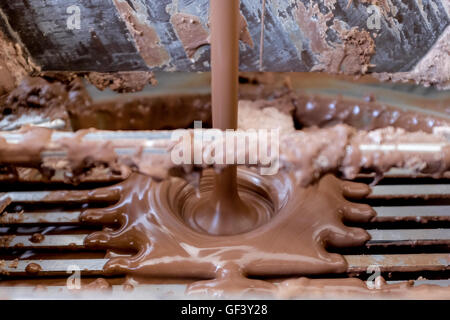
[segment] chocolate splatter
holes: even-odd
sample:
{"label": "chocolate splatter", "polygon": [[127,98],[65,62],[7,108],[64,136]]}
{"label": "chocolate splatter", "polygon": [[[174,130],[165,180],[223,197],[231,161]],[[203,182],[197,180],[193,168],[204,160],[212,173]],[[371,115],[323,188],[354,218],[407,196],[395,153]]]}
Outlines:
{"label": "chocolate splatter", "polygon": [[43,234],[39,233],[35,233],[29,238],[30,242],[35,243],[42,243],[40,242],[44,241],[45,237]]}
{"label": "chocolate splatter", "polygon": [[30,263],[26,266],[25,270],[27,274],[32,275],[37,275],[42,269],[40,265],[35,263]]}

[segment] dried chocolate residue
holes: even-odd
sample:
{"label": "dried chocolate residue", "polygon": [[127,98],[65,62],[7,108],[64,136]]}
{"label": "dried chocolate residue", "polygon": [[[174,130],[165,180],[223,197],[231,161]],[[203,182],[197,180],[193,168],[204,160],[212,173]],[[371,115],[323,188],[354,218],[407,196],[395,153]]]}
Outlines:
{"label": "dried chocolate residue", "polygon": [[386,13],[387,12],[391,12],[390,7],[388,3],[388,0],[348,0],[347,7],[348,8],[353,4],[357,5],[358,3],[369,4],[375,5],[384,9]]}
{"label": "dried chocolate residue", "polygon": [[121,174],[123,170],[117,160],[117,156],[110,141],[84,141],[83,139],[86,134],[96,130],[81,130],[73,137],[60,139],[57,143],[59,147],[66,151],[67,155],[66,159],[67,163],[66,167],[67,171],[66,175],[72,182],[76,182],[92,169],[102,166],[107,167],[114,173]]}
{"label": "dried chocolate residue", "polygon": [[[346,125],[338,125],[323,129],[312,128],[280,134],[279,146],[280,154],[274,153],[270,155],[272,163],[278,163],[281,170],[294,171],[300,185],[306,186],[329,172],[340,172],[344,177],[352,179],[361,169],[376,172],[385,172],[393,167],[410,169],[417,173],[421,172],[441,176],[450,168],[450,147],[445,137],[419,132],[408,133],[404,130],[389,127],[372,131],[358,131]],[[87,141],[82,139],[86,132],[81,131],[72,138],[63,138],[52,142],[52,149],[67,151],[66,165],[62,167],[60,163],[56,163],[57,168],[65,168],[72,173],[71,179],[77,182],[77,175],[82,175],[91,168],[99,165],[105,166],[120,175],[128,169],[137,171],[159,179],[166,178],[172,174],[172,169],[177,167],[171,158],[171,154],[182,154],[186,137],[193,140],[193,130],[185,130],[179,136],[179,140],[161,140],[155,147],[165,149],[167,153],[142,153],[144,141],[121,142],[116,140],[115,145],[110,141]],[[0,140],[0,147],[4,152],[0,153],[0,163],[41,169],[42,174],[51,173],[54,163],[45,161],[41,157],[41,152],[48,149],[52,131],[37,127],[23,129],[24,139],[17,143],[8,143]],[[201,164],[194,165],[193,153],[183,167],[187,174],[198,168],[215,167],[220,170],[224,165],[216,164],[207,164],[211,159],[211,151],[224,144],[223,137],[208,142],[204,141],[198,152],[202,152],[202,157],[205,161]],[[403,144],[422,144],[432,144],[440,148],[434,152],[425,152],[414,149],[399,150],[396,146]],[[131,156],[116,155],[114,149],[123,147],[134,149],[135,153]],[[236,159],[249,159],[250,148],[238,149]],[[248,145],[258,145],[257,136],[248,136]],[[262,166],[262,160],[258,157],[251,166]],[[391,149],[388,154],[379,146],[389,145]],[[214,159],[220,163],[226,163],[225,158],[219,160],[217,154]],[[272,148],[270,141],[267,148]],[[261,118],[268,117],[263,114]],[[308,144],[308,148],[302,147]]]}
{"label": "dried chocolate residue", "polygon": [[[346,29],[338,21],[333,19],[333,14],[331,10],[326,14],[321,13],[317,2],[307,7],[301,2],[298,2],[296,11],[297,21],[301,30],[309,40],[309,45],[310,49],[317,59],[317,63],[310,71],[322,71],[330,73],[359,74],[365,74],[372,66],[370,63],[371,58],[375,53],[375,42],[367,31],[356,28]],[[334,30],[338,37],[338,41],[331,43],[327,42],[327,31]],[[327,24],[333,20],[331,26]]]}
{"label": "dried chocolate residue", "polygon": [[313,67],[312,71],[325,71],[331,73],[340,73],[354,75],[367,73],[373,65],[370,62],[371,58],[375,53],[375,42],[367,31],[359,29],[355,27],[347,31],[342,31],[342,44],[338,45],[333,49],[322,52],[320,56],[320,64]]}
{"label": "dried chocolate residue", "polygon": [[[136,11],[131,7],[127,1],[123,0],[114,0],[115,5],[122,18],[126,24],[136,44],[136,46],[143,59],[149,67],[155,67],[162,66],[169,62],[170,57],[164,46],[160,43],[160,39],[154,28],[150,24],[147,14],[146,7],[141,8],[137,6]],[[134,2],[138,5],[140,3]]]}
{"label": "dried chocolate residue", "polygon": [[188,57],[192,58],[197,50],[201,47],[209,44],[209,33],[207,29],[203,26],[201,21],[199,17],[192,15],[184,13],[176,13],[171,16],[170,21],[174,28],[176,32],[178,37],[182,43],[185,51]]}
{"label": "dried chocolate residue", "polygon": [[[205,27],[202,23],[201,19],[197,16],[185,13],[176,13],[171,16],[170,21],[180,40],[188,57],[193,58],[195,53],[200,47],[210,44],[210,32],[207,28],[209,24]],[[248,29],[248,25],[246,19],[241,12],[239,23],[239,40],[246,44],[253,49],[254,45],[253,40]]]}
{"label": "dried chocolate residue", "polygon": [[12,90],[16,86],[29,74],[39,69],[26,55],[19,43],[14,43],[8,39],[0,30],[0,96]]}
{"label": "dried chocolate residue", "polygon": [[243,42],[249,46],[249,47],[253,48],[254,46],[253,40],[250,34],[247,21],[242,13],[241,12],[239,24],[240,27],[239,40]]}
{"label": "dried chocolate residue", "polygon": [[450,26],[448,26],[434,45],[430,50],[416,65],[412,70],[407,72],[387,73],[375,73],[374,76],[380,80],[384,81],[405,82],[412,81],[425,86],[435,85],[438,89],[449,90],[450,88]]}
{"label": "dried chocolate residue", "polygon": [[279,104],[273,101],[269,101],[265,100],[257,101],[240,100],[239,103],[238,128],[244,130],[277,128],[280,130],[280,134],[286,134],[295,132],[295,127],[293,115],[295,109],[292,104]]}
{"label": "dried chocolate residue", "polygon": [[147,84],[156,85],[157,83],[152,72],[142,71],[137,71],[133,72],[121,72],[107,73],[91,72],[85,75],[89,82],[101,91],[107,88],[120,93],[131,92],[135,92],[143,90]]}
{"label": "dried chocolate residue", "polygon": [[[60,82],[66,85],[71,94],[72,98],[76,93],[80,94],[82,93],[85,95],[84,100],[90,100],[84,89],[82,78],[86,79],[98,89],[101,90],[109,89],[121,93],[137,92],[143,90],[147,84],[156,85],[157,81],[154,77],[154,73],[147,71],[127,71],[106,73],[96,72],[53,72],[45,71],[38,74],[49,82]],[[85,103],[81,102],[77,103],[78,108],[90,103]]]}
{"label": "dried chocolate residue", "polygon": [[3,247],[7,247],[9,246],[11,242],[15,237],[14,235],[6,235],[4,236],[0,236],[0,248]]}

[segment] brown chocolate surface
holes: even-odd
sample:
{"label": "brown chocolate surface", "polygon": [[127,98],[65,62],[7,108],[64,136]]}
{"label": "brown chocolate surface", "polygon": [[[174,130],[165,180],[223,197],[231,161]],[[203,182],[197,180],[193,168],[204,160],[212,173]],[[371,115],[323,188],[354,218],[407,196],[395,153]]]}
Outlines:
{"label": "brown chocolate surface", "polygon": [[[369,283],[356,278],[320,279],[313,279],[302,277],[279,281],[273,281],[267,282],[267,290],[262,292],[264,298],[289,299],[397,299],[444,300],[450,299],[450,292],[448,288],[435,285],[415,283],[415,281],[407,281],[399,283],[387,284],[383,278],[380,276]],[[204,298],[207,293],[206,298],[236,298],[253,299],[262,297],[247,289],[240,291],[235,290],[229,291],[219,291],[209,290],[197,291],[197,295],[186,296],[179,288],[177,294],[170,289],[160,292],[156,295],[152,294],[143,295],[134,291],[137,286],[152,284],[156,285],[167,284],[187,285],[192,284],[193,280],[173,279],[149,279],[134,277],[99,278],[94,280],[90,278],[80,280],[81,288],[69,290],[72,295],[67,295],[66,291],[61,288],[58,289],[57,297],[92,299],[115,297],[121,299],[140,299],[144,298],[159,299],[169,299]],[[27,280],[6,280],[0,283],[0,287],[34,287],[33,297],[46,298],[54,298],[54,295],[49,294],[49,289],[53,286],[65,286],[68,279],[41,279],[31,278]],[[11,298],[6,291],[2,291],[2,298]],[[112,286],[116,286],[112,292]],[[21,294],[16,298],[22,298]]]}
{"label": "brown chocolate surface", "polygon": [[332,126],[338,124],[346,124],[361,130],[371,130],[388,127],[392,127],[401,128],[411,132],[417,131],[432,132],[434,126],[445,126],[449,125],[450,121],[440,117],[417,112],[408,111],[378,103],[369,96],[365,101],[347,99],[340,97],[333,97],[310,94],[292,93],[270,101],[260,99],[255,101],[253,106],[262,109],[270,107],[274,107],[285,112],[294,114],[293,116],[298,126],[305,127],[310,127],[317,126],[323,128]]}
{"label": "brown chocolate surface", "polygon": [[[37,128],[22,128],[24,139],[16,144],[0,140],[0,164],[37,168],[46,177],[52,176],[56,167],[67,170],[72,182],[94,167],[107,167],[118,174],[128,170],[136,171],[124,181],[111,187],[79,192],[75,196],[90,201],[119,199],[109,208],[84,210],[80,219],[85,223],[120,224],[118,229],[106,228],[89,236],[84,244],[92,249],[108,249],[110,259],[105,268],[106,275],[129,275],[138,277],[195,278],[199,280],[189,285],[187,293],[219,296],[224,293],[259,294],[285,298],[300,296],[304,290],[322,295],[324,290],[370,296],[374,295],[359,279],[311,280],[304,278],[287,280],[277,284],[254,278],[339,273],[347,271],[347,263],[342,256],[327,252],[328,247],[361,246],[370,238],[366,230],[344,226],[344,221],[367,222],[376,214],[368,205],[353,203],[348,200],[366,196],[371,191],[366,185],[344,182],[329,174],[338,172],[346,178],[352,178],[363,169],[382,173],[395,166],[441,175],[450,168],[450,149],[444,138],[419,132],[408,133],[404,131],[430,131],[436,125],[448,125],[447,121],[422,114],[406,113],[371,101],[357,102],[323,96],[311,96],[287,91],[274,94],[270,100],[241,101],[241,107],[245,116],[259,121],[243,123],[250,128],[281,128],[280,153],[281,172],[273,176],[260,176],[252,169],[233,166],[217,166],[212,170],[200,165],[202,175],[198,187],[188,184],[189,177],[174,177],[170,175],[174,166],[168,155],[150,159],[144,155],[139,145],[131,158],[116,155],[113,143],[82,140],[89,131],[80,131],[75,137],[51,141],[52,130]],[[136,98],[93,105],[82,90],[79,81],[68,84],[41,78],[28,78],[5,98],[2,107],[3,115],[20,114],[36,107],[51,118],[64,118],[67,110],[75,127],[98,126],[97,119],[92,120],[92,112],[101,113],[107,129],[157,129],[188,127],[196,120],[212,121],[212,127],[224,130],[238,128],[238,72],[239,38],[254,46],[244,19],[240,14],[238,0],[211,2],[212,109],[208,97],[192,96],[188,97]],[[320,55],[320,63],[313,69],[335,73],[364,74],[371,68],[370,61],[375,52],[375,44],[370,34],[357,28],[342,30],[334,24],[343,42],[336,48],[329,48],[325,40],[326,20],[316,6],[307,9],[300,3],[297,9],[298,23],[312,39],[311,49]],[[155,30],[126,1],[114,0],[115,4],[132,34],[135,43],[148,66],[164,66],[169,58]],[[179,13],[172,15],[171,20],[188,56],[192,58],[198,48],[208,43],[208,33],[195,16]],[[140,90],[153,79],[149,72],[107,74],[89,73],[87,78],[100,89],[109,88],[120,92]],[[387,285],[379,277],[377,294],[425,294],[430,288],[413,289],[407,284]],[[42,152],[52,148],[67,151],[66,162],[55,162],[53,167],[41,157]],[[398,144],[433,143],[442,147],[433,154],[414,149],[401,151]],[[90,290],[111,290],[111,284],[104,279],[97,279],[84,288]],[[71,201],[66,192],[52,192],[46,200]],[[31,263],[25,268],[28,275],[39,275],[41,265]],[[7,88],[14,76],[10,72],[0,79],[0,87]],[[35,243],[41,242],[45,237],[37,232],[29,239]],[[180,144],[169,143],[166,151],[175,150]],[[365,130],[390,127],[375,131],[358,131],[348,125]],[[117,122],[108,123],[108,113]],[[7,67],[0,58],[0,69]],[[180,110],[188,116],[180,118]],[[1,238],[3,244],[11,238]],[[297,132],[295,126],[305,129]]]}
{"label": "brown chocolate surface", "polygon": [[[251,103],[253,107],[259,109],[274,108],[290,115],[295,122],[297,129],[314,126],[323,127],[328,127],[338,124],[347,124],[362,130],[372,130],[391,126],[404,129],[411,132],[416,131],[432,132],[433,126],[447,126],[450,121],[444,117],[398,108],[376,101],[369,96],[366,101],[335,96],[331,96],[293,92],[286,92],[274,97],[268,97],[255,86],[250,90],[246,90],[239,95],[243,104]],[[184,128],[192,127],[195,120],[203,121],[203,128],[212,126],[211,103],[211,97],[207,94],[181,94],[176,96],[171,95],[132,97],[127,97],[95,103],[84,107],[71,108],[70,112],[73,128],[78,129],[94,127],[101,129],[116,130],[149,130]],[[181,118],[178,114],[185,114]]]}
{"label": "brown chocolate surface", "polygon": [[69,112],[72,121],[72,125],[76,130],[81,129],[85,129],[93,127],[106,130],[159,130],[185,128],[192,127],[194,121],[201,121],[207,126],[211,126],[211,100],[209,95],[185,94],[187,95],[170,95],[143,97],[133,97],[114,99],[97,103],[83,107],[78,106],[70,109]]}
{"label": "brown chocolate surface", "polygon": [[9,92],[10,91],[14,89],[15,85],[15,80],[12,74],[8,69],[5,61],[0,60],[0,96]]}
{"label": "brown chocolate surface", "polygon": [[[265,276],[315,274],[346,271],[346,262],[341,256],[329,253],[324,249],[328,245],[339,247],[361,245],[369,238],[363,229],[349,228],[342,224],[342,219],[354,221],[367,221],[375,214],[369,206],[350,202],[344,198],[360,198],[370,192],[366,185],[340,181],[329,174],[317,183],[305,188],[299,187],[292,176],[284,173],[271,177],[262,177],[249,170],[239,170],[238,181],[242,197],[253,205],[267,206],[273,212],[271,220],[263,221],[259,227],[241,235],[216,236],[190,228],[185,221],[189,216],[184,215],[185,203],[192,197],[197,197],[194,188],[182,179],[174,178],[159,182],[141,175],[134,175],[122,183],[98,192],[120,193],[120,199],[114,206],[104,209],[88,209],[82,215],[82,221],[109,223],[117,220],[122,225],[118,230],[97,232],[88,237],[85,245],[115,250],[132,250],[138,253],[133,256],[111,258],[104,270],[109,274],[122,273],[154,277],[192,277],[211,280],[190,285],[190,291],[195,292],[207,287],[219,289],[240,284],[242,288],[251,285],[256,289],[266,289],[272,285],[261,281],[246,279],[247,276]],[[199,190],[212,186],[212,172],[205,172]]]}

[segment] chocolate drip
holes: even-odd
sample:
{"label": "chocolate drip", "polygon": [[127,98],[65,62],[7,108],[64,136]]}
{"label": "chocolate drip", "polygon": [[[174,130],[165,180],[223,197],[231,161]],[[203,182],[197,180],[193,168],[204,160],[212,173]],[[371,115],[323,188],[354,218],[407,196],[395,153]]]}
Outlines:
{"label": "chocolate drip", "polygon": [[41,270],[42,269],[40,265],[35,263],[31,263],[27,265],[25,270],[27,274],[32,275],[37,275]]}

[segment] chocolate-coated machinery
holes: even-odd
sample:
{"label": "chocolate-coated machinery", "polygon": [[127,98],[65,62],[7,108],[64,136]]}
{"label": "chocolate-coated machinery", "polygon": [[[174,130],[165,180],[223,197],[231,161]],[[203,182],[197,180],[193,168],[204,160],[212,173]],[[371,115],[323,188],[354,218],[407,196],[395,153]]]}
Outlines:
{"label": "chocolate-coated machinery", "polygon": [[[56,116],[32,111],[19,117],[4,112],[0,121],[0,136],[10,143],[20,142],[23,137],[17,129],[27,124],[57,129],[52,138],[73,137],[75,130],[92,127],[104,130],[84,137],[85,141],[109,140],[118,145],[118,152],[126,153],[140,143],[155,155],[174,127],[153,125],[146,127],[130,115],[134,102],[149,110],[168,107],[161,101],[169,96],[178,95],[174,103],[185,105],[204,103],[210,99],[209,0],[160,0],[61,1],[18,0],[0,2],[0,29],[2,42],[7,44],[0,51],[0,57],[16,61],[17,68],[0,64],[2,69],[16,86],[26,74],[69,82],[77,76],[84,77],[83,84],[89,103],[78,107],[92,109],[89,122],[68,107]],[[241,98],[251,99],[256,95],[270,98],[272,91],[289,89],[300,94],[343,98],[362,103],[372,99],[406,112],[410,111],[450,121],[450,56],[450,4],[448,0],[330,0],[241,0],[240,68],[241,72]],[[102,226],[84,226],[78,219],[85,200],[77,198],[77,189],[95,188],[116,183],[127,177],[99,175],[75,185],[67,184],[60,171],[49,181],[43,181],[41,175],[28,168],[20,168],[18,180],[13,180],[7,171],[1,175],[0,256],[0,297],[24,297],[34,295],[35,279],[47,279],[46,296],[55,297],[62,291],[72,298],[64,283],[52,280],[68,278],[76,265],[87,281],[103,275],[103,267],[107,260],[104,252],[90,252],[83,246],[86,235]],[[412,281],[450,286],[450,184],[447,178],[434,179],[430,176],[394,168],[372,188],[372,194],[362,201],[372,205],[378,216],[363,226],[372,237],[365,246],[342,251],[349,265],[347,275],[368,279],[370,266],[377,266],[388,282]],[[113,297],[165,297],[169,291],[181,297],[184,290],[184,284],[139,285],[132,293],[124,294],[123,285],[113,285]],[[50,191],[68,189],[70,203],[59,203],[46,196]],[[356,181],[370,183],[378,176],[369,172],[357,176]],[[48,146],[46,157],[64,156],[64,152]],[[26,269],[34,261],[42,267],[32,277]],[[194,119],[189,118],[176,124],[181,128],[189,127]],[[12,90],[0,80],[0,94]],[[38,232],[45,236],[42,241],[34,241],[31,236]],[[324,72],[328,74],[316,73],[280,74],[271,72]],[[107,111],[108,105],[124,112],[112,114]],[[123,124],[119,117],[129,117],[134,123]],[[422,144],[416,147],[432,150],[435,146]],[[359,118],[355,122],[362,127],[367,119]],[[261,77],[260,71],[267,72],[267,77]],[[45,253],[45,259],[39,258],[41,252]],[[323,275],[332,278],[337,275]]]}

